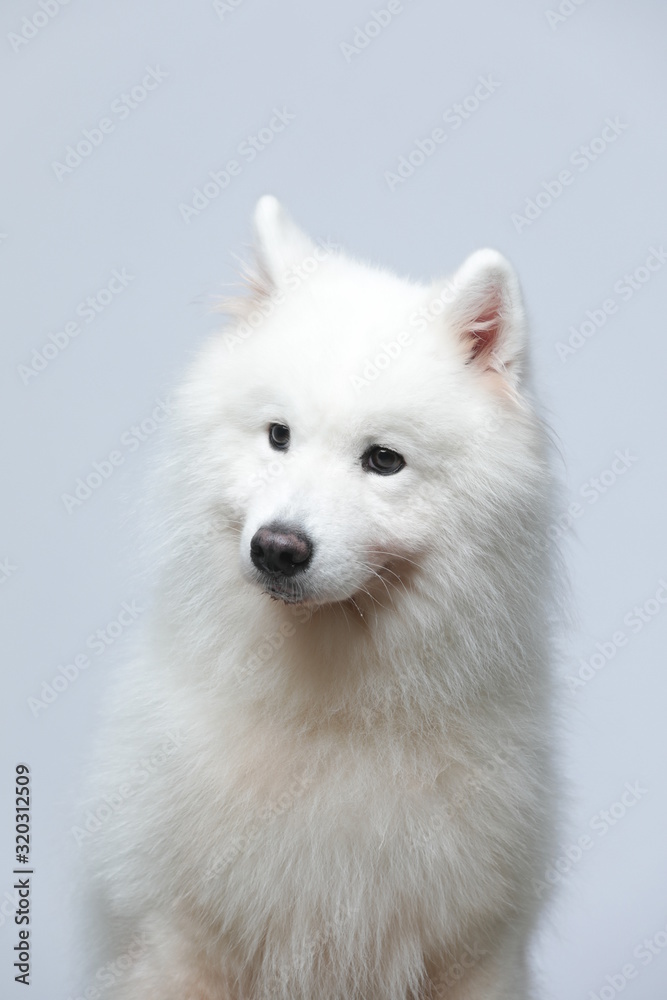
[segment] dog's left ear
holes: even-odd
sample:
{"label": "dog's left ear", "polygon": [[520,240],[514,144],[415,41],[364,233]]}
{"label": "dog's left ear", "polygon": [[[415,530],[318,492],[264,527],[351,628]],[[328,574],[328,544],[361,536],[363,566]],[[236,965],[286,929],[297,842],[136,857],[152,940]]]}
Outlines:
{"label": "dog's left ear", "polygon": [[286,273],[294,266],[299,264],[315,250],[314,244],[298,227],[274,196],[264,195],[256,204],[253,220],[256,243],[255,248],[257,264],[263,276],[273,288],[280,286]]}
{"label": "dog's left ear", "polygon": [[526,320],[518,279],[510,263],[499,252],[484,248],[468,257],[451,281],[454,297],[447,314],[448,325],[463,342],[468,354],[469,362],[481,369],[495,371],[503,375],[510,383],[517,385],[521,379],[526,343]]}

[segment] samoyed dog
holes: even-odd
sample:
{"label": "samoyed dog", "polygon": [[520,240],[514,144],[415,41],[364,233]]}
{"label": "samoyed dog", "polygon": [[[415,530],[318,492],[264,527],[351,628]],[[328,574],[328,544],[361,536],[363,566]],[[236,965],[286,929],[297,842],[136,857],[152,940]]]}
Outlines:
{"label": "samoyed dog", "polygon": [[415,284],[305,237],[273,197],[265,196],[255,210],[256,260],[244,295],[227,305],[228,323],[199,353],[175,399],[166,448],[152,486],[159,513],[155,599],[139,657],[120,672],[97,760],[93,801],[114,805],[91,841],[92,882],[106,920],[106,1000],[522,1000],[534,996],[528,951],[543,900],[536,889],[553,854],[555,788],[551,733],[552,557],[545,539],[553,512],[548,443],[528,393],[526,322],[518,281],[510,264],[494,250],[480,250],[446,280]]}

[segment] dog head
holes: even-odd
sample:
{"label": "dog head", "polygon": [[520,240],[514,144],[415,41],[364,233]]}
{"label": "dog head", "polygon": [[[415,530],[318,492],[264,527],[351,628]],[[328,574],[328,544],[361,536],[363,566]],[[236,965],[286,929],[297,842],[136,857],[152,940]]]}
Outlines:
{"label": "dog head", "polygon": [[262,197],[255,210],[256,263],[249,277],[250,293],[231,304],[232,322],[202,351],[180,396],[181,425],[189,456],[186,477],[198,519],[216,517],[219,528],[221,570],[284,602],[323,605],[350,600],[384,602],[405,593],[424,568],[441,577],[464,574],[472,561],[513,537],[530,504],[540,448],[533,417],[524,395],[526,356],[525,322],[519,287],[511,266],[497,251],[479,250],[449,279],[427,284],[415,283],[347,257],[327,243],[313,243],[296,226],[273,197]]}

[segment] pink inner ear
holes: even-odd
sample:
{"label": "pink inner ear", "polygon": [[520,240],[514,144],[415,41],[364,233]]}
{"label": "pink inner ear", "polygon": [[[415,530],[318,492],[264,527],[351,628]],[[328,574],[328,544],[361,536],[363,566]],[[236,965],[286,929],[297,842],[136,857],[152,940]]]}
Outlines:
{"label": "pink inner ear", "polygon": [[468,332],[471,343],[470,357],[474,360],[489,360],[499,336],[502,322],[502,295],[496,286],[489,292],[483,309],[468,326]]}

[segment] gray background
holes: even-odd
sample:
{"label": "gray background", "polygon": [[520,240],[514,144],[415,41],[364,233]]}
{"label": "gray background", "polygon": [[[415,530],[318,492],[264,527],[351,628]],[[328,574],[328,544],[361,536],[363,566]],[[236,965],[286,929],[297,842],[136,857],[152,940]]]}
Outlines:
{"label": "gray background", "polygon": [[[650,601],[667,573],[664,522],[664,294],[667,265],[639,275],[632,296],[613,290],[667,240],[665,200],[665,10],[658,1],[562,3],[562,20],[546,16],[556,2],[403,0],[402,10],[364,49],[346,58],[341,46],[385,3],[239,0],[233,4],[72,0],[16,50],[9,37],[40,10],[37,0],[7,0],[0,13],[6,148],[0,218],[4,432],[0,559],[9,560],[0,591],[5,627],[3,762],[0,855],[0,992],[4,998],[26,995],[13,981],[11,902],[13,771],[16,761],[28,760],[34,774],[33,999],[77,997],[73,975],[81,939],[70,889],[79,863],[70,804],[91,742],[108,672],[134,634],[129,627],[47,706],[35,713],[28,702],[86,647],[87,636],[113,622],[123,601],[142,598],[132,565],[133,502],[156,435],[131,452],[126,431],[146,419],[215,321],[208,312],[210,296],[234,280],[234,252],[244,252],[255,198],[275,192],[313,235],[330,236],[361,255],[419,277],[446,273],[480,245],[496,246],[516,263],[532,320],[537,381],[564,458],[562,472],[575,515],[561,521],[578,617],[558,684],[563,696],[564,756],[572,790],[570,818],[563,842],[561,890],[536,951],[548,997],[558,1000],[622,995],[629,1000],[657,1000],[667,985],[667,947],[645,964],[633,951],[667,927],[664,644],[667,609]],[[287,108],[294,120],[188,225],[178,208],[268,122],[274,107]],[[19,368],[75,315],[78,303],[105,287],[115,267],[134,276],[126,288],[26,385]],[[480,74],[500,83],[458,129],[444,123],[447,140],[392,192],[384,175],[476,87]],[[125,460],[86,501],[68,513],[61,497],[115,448]],[[59,180],[52,165],[106,115],[116,128],[77,168]],[[511,217],[565,168],[574,181],[519,233]],[[556,347],[609,297],[618,309],[564,361]],[[140,83],[149,65],[167,76],[124,120],[109,111],[114,100]],[[621,628],[627,643],[576,691],[565,681]],[[583,172],[569,158],[600,135],[608,116],[627,126]],[[594,817],[618,801],[627,783],[641,783],[633,805],[612,809],[613,827]],[[624,473],[603,475],[604,493],[588,482],[610,467],[617,449],[630,454]],[[623,619],[648,600],[647,621],[634,631]],[[625,985],[615,977],[628,962],[638,971]],[[573,845],[587,833],[591,845],[578,857]]]}

